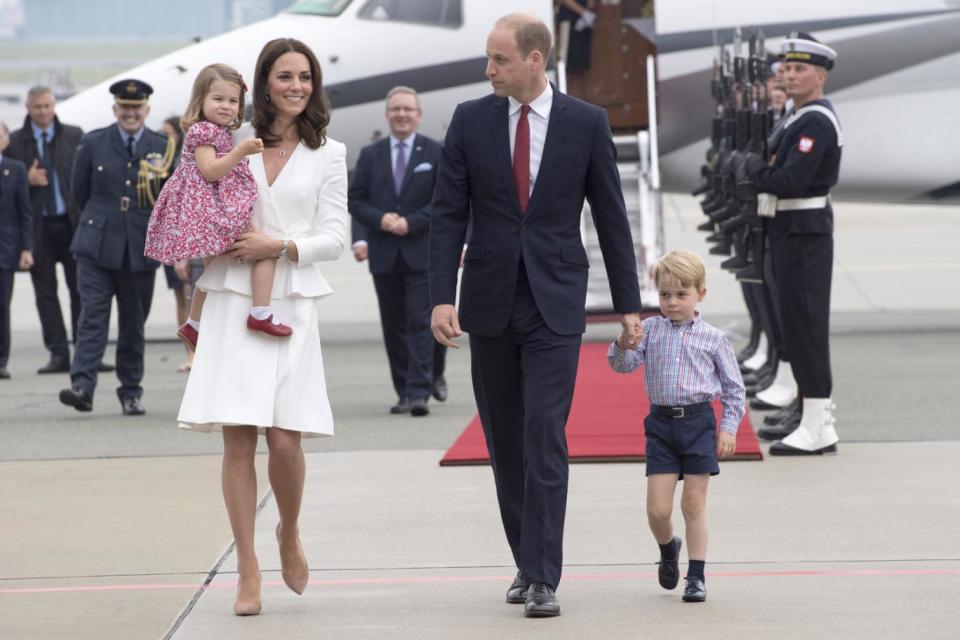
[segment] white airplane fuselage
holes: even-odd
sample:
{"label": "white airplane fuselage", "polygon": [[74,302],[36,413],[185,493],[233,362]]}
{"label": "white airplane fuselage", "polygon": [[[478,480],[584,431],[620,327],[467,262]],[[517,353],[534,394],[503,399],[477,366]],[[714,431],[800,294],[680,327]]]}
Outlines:
{"label": "white airplane fuselage", "polygon": [[[789,30],[808,30],[838,51],[838,61],[826,91],[838,111],[846,139],[838,195],[881,200],[903,200],[936,196],[945,191],[960,192],[956,151],[960,146],[960,33],[960,3],[956,0],[859,0],[841,3],[830,0],[809,0],[800,6],[750,0],[662,0],[655,5],[661,171],[665,188],[687,190],[698,182],[713,106],[709,93],[710,68],[717,52],[716,42],[728,42],[733,27],[761,26],[773,51]],[[148,125],[157,129],[164,118],[184,112],[196,72],[208,63],[221,62],[235,67],[251,82],[256,58],[264,42],[281,36],[302,39],[317,55],[334,109],[329,135],[347,144],[349,167],[363,146],[388,132],[382,99],[391,86],[404,83],[420,90],[424,113],[421,133],[441,140],[457,103],[487,94],[491,90],[485,78],[485,38],[497,17],[520,9],[552,23],[551,0],[463,0],[461,24],[455,28],[363,18],[358,15],[366,2],[354,0],[337,16],[285,13],[178,50],[93,86],[58,105],[60,119],[88,130],[112,123],[112,98],[106,87],[123,76],[140,78],[154,86]]]}

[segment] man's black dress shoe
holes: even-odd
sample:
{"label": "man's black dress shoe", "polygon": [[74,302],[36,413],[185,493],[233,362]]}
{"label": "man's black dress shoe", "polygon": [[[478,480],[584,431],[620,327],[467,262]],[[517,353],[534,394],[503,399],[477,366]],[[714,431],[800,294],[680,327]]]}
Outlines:
{"label": "man's black dress shoe", "polygon": [[88,412],[92,410],[92,396],[85,390],[78,388],[68,388],[60,391],[59,395],[59,399],[62,404],[73,407],[78,411],[84,412]]}
{"label": "man's black dress shoe", "polygon": [[528,585],[519,572],[518,572],[506,593],[506,602],[512,604],[524,604],[526,601]]}
{"label": "man's black dress shoe", "polygon": [[671,590],[677,587],[679,580],[679,563],[680,551],[682,547],[682,540],[675,535],[672,539],[676,550],[675,556],[671,559],[662,558],[658,563],[658,576],[659,584],[665,589]]}
{"label": "man's black dress shoe", "polygon": [[141,415],[145,414],[145,409],[139,397],[127,397],[120,399],[123,415],[133,416],[134,415]]}
{"label": "man's black dress shoe", "polygon": [[534,583],[528,586],[526,598],[524,615],[527,617],[552,617],[560,615],[560,606],[554,591],[551,587],[543,583]]}
{"label": "man's black dress shoe", "polygon": [[115,371],[115,366],[113,365],[101,362],[97,367],[97,371],[101,373],[111,372]]}
{"label": "man's black dress shoe", "polygon": [[682,600],[686,602],[704,602],[706,598],[705,584],[703,580],[697,577],[691,577],[687,576]]}
{"label": "man's black dress shoe", "polygon": [[420,417],[428,415],[429,411],[428,405],[426,399],[414,399],[410,405],[410,412],[412,416]]}
{"label": "man's black dress shoe", "polygon": [[51,358],[45,365],[37,370],[37,374],[46,374],[69,373],[70,369],[69,361]]}
{"label": "man's black dress shoe", "polygon": [[390,408],[390,414],[405,414],[410,412],[411,408],[411,404],[409,399],[405,398],[401,398],[396,404]]}
{"label": "man's black dress shoe", "polygon": [[432,389],[432,395],[437,401],[444,402],[448,396],[448,389],[447,384],[443,375],[440,375],[435,378]]}
{"label": "man's black dress shoe", "polygon": [[799,425],[802,419],[801,414],[798,412],[786,420],[780,423],[760,428],[757,432],[757,437],[763,440],[772,441],[780,440],[791,434]]}
{"label": "man's black dress shoe", "polygon": [[0,367],[0,379],[10,379],[11,377],[9,373],[6,368],[2,367]]}

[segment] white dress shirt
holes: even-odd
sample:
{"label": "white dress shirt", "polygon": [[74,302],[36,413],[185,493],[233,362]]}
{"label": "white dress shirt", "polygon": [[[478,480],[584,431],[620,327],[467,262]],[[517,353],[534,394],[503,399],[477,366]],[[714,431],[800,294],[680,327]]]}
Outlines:
{"label": "white dress shirt", "polygon": [[[531,195],[535,186],[544,147],[552,104],[553,94],[551,84],[547,82],[545,90],[535,99],[529,103],[530,109],[528,116],[528,121],[530,132],[530,178],[529,182]],[[512,160],[515,146],[516,132],[519,121],[522,104],[513,97],[509,95],[509,131],[511,162]]]}

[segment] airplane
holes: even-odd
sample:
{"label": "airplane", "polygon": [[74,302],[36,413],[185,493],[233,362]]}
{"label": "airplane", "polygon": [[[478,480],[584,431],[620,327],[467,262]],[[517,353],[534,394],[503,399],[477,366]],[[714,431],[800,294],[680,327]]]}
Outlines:
{"label": "airplane", "polygon": [[[888,201],[960,199],[954,152],[960,145],[960,73],[960,0],[809,0],[797,6],[751,0],[656,0],[652,18],[640,17],[643,0],[603,3],[600,9],[621,11],[623,29],[642,34],[656,48],[659,166],[665,190],[688,190],[696,186],[705,151],[713,106],[709,92],[710,69],[719,44],[730,41],[736,26],[762,29],[771,52],[791,30],[809,31],[838,51],[839,58],[826,89],[840,116],[846,140],[838,196]],[[106,88],[117,79],[134,76],[154,86],[149,126],[157,127],[164,118],[183,112],[194,76],[201,67],[212,62],[228,63],[250,78],[261,45],[274,37],[294,37],[307,43],[317,54],[323,68],[323,83],[335,108],[329,134],[348,145],[348,166],[352,166],[361,147],[386,133],[382,102],[389,88],[402,83],[418,89],[424,109],[423,133],[441,140],[456,103],[486,94],[484,39],[497,17],[520,9],[553,24],[553,2],[544,0],[300,0],[275,17],[199,42],[129,70],[78,93],[58,106],[60,118],[88,130],[109,124],[112,98]]]}
{"label": "airplane", "polygon": [[[711,70],[718,45],[730,41],[737,26],[762,29],[771,52],[791,30],[809,31],[838,51],[839,60],[826,86],[844,125],[845,142],[838,197],[885,201],[960,200],[960,189],[953,152],[960,147],[960,122],[956,117],[960,91],[956,70],[960,57],[960,0],[858,0],[841,4],[828,0],[807,0],[803,5],[786,6],[755,0],[655,0],[650,18],[645,0],[599,3],[593,38],[599,43],[589,73],[592,95],[582,96],[607,108],[621,151],[621,179],[637,253],[641,296],[646,306],[656,306],[657,292],[651,271],[665,247],[659,190],[690,191],[698,186],[715,104],[710,95]],[[229,64],[251,79],[259,49],[270,39],[289,36],[303,41],[317,54],[323,71],[323,83],[334,108],[329,134],[348,146],[347,167],[352,167],[361,148],[387,133],[383,98],[394,85],[412,86],[419,92],[424,113],[421,132],[441,141],[456,104],[490,93],[485,74],[484,42],[496,18],[519,9],[554,25],[552,0],[298,0],[275,17],[199,42],[119,74],[75,95],[57,107],[61,119],[89,130],[110,124],[112,98],[107,89],[115,80],[134,76],[154,86],[148,125],[158,128],[163,119],[181,113],[187,103],[195,74],[213,61]],[[585,208],[581,232],[591,265],[586,304],[589,313],[602,314],[613,308],[592,220]],[[559,88],[565,89],[562,53],[553,70]]]}

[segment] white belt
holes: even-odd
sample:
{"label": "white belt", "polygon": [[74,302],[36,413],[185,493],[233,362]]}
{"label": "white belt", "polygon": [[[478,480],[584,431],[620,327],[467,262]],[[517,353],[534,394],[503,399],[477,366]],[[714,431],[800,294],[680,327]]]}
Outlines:
{"label": "white belt", "polygon": [[830,201],[829,195],[823,196],[805,198],[785,199],[778,199],[776,207],[776,211],[808,210],[809,209],[821,209],[827,207]]}

